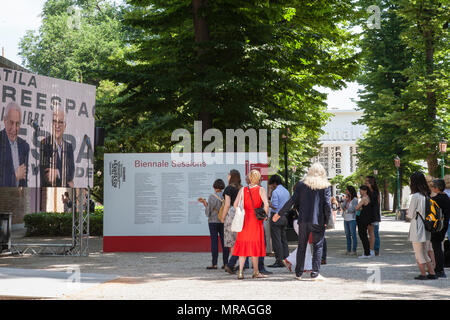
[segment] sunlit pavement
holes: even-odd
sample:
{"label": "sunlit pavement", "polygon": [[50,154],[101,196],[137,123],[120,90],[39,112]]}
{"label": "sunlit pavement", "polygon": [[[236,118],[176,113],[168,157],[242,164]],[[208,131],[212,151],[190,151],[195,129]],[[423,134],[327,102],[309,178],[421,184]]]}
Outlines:
{"label": "sunlit pavement", "polygon": [[[314,299],[450,299],[450,279],[421,281],[413,280],[418,273],[411,245],[407,240],[409,224],[390,217],[384,218],[380,225],[381,247],[380,256],[365,260],[345,255],[346,243],[342,218],[338,217],[335,230],[331,230],[326,233],[328,248],[327,264],[322,266],[321,274],[325,279],[321,281],[299,281],[295,279],[294,274],[283,268],[269,269],[275,273],[266,279],[251,279],[251,271],[247,270],[245,274],[246,279],[238,281],[236,275],[230,275],[221,270],[205,270],[211,262],[210,253],[101,253],[102,242],[100,238],[92,238],[90,242],[90,256],[85,257],[4,256],[0,258],[0,267],[31,269],[42,269],[65,272],[70,268],[79,267],[82,274],[87,273],[107,275],[118,275],[117,279],[98,284],[62,295],[63,299],[210,299]],[[274,263],[274,257],[266,257],[265,265]],[[358,240],[358,255],[362,254],[362,245]],[[42,241],[60,241],[63,239],[38,239]],[[32,241],[24,238],[19,241]],[[296,248],[292,243],[290,250]]]}

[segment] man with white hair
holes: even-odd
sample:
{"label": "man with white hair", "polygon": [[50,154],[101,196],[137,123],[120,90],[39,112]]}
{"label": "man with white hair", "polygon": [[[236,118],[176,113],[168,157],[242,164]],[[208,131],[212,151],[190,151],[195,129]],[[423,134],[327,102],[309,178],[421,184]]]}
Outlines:
{"label": "man with white hair", "polygon": [[326,226],[331,214],[331,185],[326,176],[326,171],[320,163],[314,163],[309,169],[308,173],[304,180],[299,182],[296,187],[293,195],[285,205],[281,209],[279,212],[273,215],[272,219],[275,223],[279,219],[291,209],[293,205],[298,205],[298,211],[299,215],[298,220],[299,228],[298,239],[297,262],[295,271],[297,280],[302,280],[302,275],[304,271],[304,267],[307,245],[310,234],[312,234],[313,253],[311,279],[314,280],[323,279],[319,274]]}
{"label": "man with white hair", "polygon": [[27,187],[27,173],[29,153],[30,148],[28,143],[23,139],[18,136],[21,124],[22,115],[20,106],[14,102],[10,102],[6,108],[4,116],[4,122],[5,128],[0,133],[0,187]]}
{"label": "man with white hair", "polygon": [[75,169],[74,160],[74,156],[72,144],[63,138],[64,133],[66,128],[65,113],[64,109],[60,106],[55,106],[54,109],[52,119],[52,135],[47,137],[41,141],[41,148],[40,153],[41,157],[40,174],[41,187],[74,187],[74,181],[73,183]]}

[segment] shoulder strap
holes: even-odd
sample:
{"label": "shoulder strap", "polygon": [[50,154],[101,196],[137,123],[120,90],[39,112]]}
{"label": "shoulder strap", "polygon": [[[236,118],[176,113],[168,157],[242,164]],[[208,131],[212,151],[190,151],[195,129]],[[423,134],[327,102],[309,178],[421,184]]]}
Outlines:
{"label": "shoulder strap", "polygon": [[252,198],[251,193],[250,187],[248,186],[247,186],[249,193],[252,205],[253,209],[255,210]]}
{"label": "shoulder strap", "polygon": [[222,199],[218,196],[216,195],[218,194],[213,194],[219,201],[223,202],[225,200],[223,199]]}

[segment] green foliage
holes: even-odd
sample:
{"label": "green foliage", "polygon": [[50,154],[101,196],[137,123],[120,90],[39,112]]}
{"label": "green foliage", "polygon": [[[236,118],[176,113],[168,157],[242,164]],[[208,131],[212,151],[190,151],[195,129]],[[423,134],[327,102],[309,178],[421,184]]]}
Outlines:
{"label": "green foliage", "polygon": [[[368,172],[378,169],[380,181],[386,181],[391,191],[395,190],[396,172],[393,161],[396,154],[401,158],[400,172],[402,184],[407,184],[411,173],[420,170],[419,160],[427,162],[429,174],[437,176],[436,163],[438,142],[442,136],[448,136],[448,88],[449,52],[448,29],[444,26],[448,18],[448,8],[443,1],[414,1],[390,0],[386,1],[359,1],[362,7],[375,4],[381,7],[381,29],[365,29],[360,45],[362,50],[362,72],[358,79],[359,83],[365,86],[358,107],[365,112],[360,122],[369,128],[365,138],[358,142],[359,150],[358,156],[360,166],[367,168]],[[425,40],[426,30],[432,33],[433,45]]]}
{"label": "green foliage", "polygon": [[338,191],[341,193],[345,193],[347,186],[353,186],[358,192],[358,189],[360,185],[361,184],[359,175],[355,173],[351,175],[346,177],[342,175],[338,175],[333,178],[330,182],[334,185],[336,185],[336,188],[340,190]]}
{"label": "green foliage", "polygon": [[[272,2],[227,0],[210,2],[200,7],[198,19],[192,4],[199,1],[129,1],[130,5],[124,22],[135,29],[137,37],[131,38],[131,49],[113,61],[115,66],[110,78],[117,84],[123,83],[125,88],[121,95],[123,100],[114,105],[105,104],[99,108],[113,108],[124,114],[116,127],[112,128],[116,149],[119,145],[124,151],[139,152],[144,146],[146,151],[171,151],[170,133],[177,128],[184,128],[192,131],[194,120],[202,120],[204,130],[213,127],[225,132],[228,128],[282,129],[290,127],[289,156],[293,158],[298,167],[302,168],[317,151],[317,146],[322,127],[327,119],[325,96],[312,88],[319,85],[336,89],[344,86],[344,81],[353,77],[356,69],[356,55],[352,44],[353,38],[342,26],[352,13],[351,1],[290,1]],[[141,146],[141,141],[151,141],[151,145]],[[133,134],[126,139],[123,135],[131,130]]]}
{"label": "green foliage", "polygon": [[[25,226],[27,229],[26,236],[72,236],[72,222],[73,218],[71,213],[55,213],[42,212],[38,213],[27,214],[24,218]],[[96,213],[90,215],[89,219],[90,235],[93,236],[103,236],[103,210],[96,209]]]}

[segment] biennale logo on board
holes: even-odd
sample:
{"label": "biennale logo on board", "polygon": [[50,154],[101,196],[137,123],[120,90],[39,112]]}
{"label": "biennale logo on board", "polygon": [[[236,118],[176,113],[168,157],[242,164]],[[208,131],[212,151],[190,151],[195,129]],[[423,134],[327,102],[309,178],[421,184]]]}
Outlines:
{"label": "biennale logo on board", "polygon": [[125,182],[125,168],[120,161],[114,160],[115,161],[110,161],[109,166],[109,173],[111,177],[111,181],[112,187],[120,189],[121,183]]}

